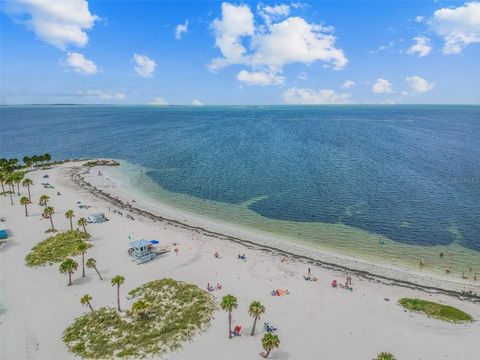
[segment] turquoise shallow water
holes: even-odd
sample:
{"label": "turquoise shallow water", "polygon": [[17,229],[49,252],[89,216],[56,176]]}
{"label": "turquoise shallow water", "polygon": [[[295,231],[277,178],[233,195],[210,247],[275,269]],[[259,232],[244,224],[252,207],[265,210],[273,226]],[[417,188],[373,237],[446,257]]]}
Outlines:
{"label": "turquoise shallow water", "polygon": [[[426,256],[436,267],[453,266],[459,269],[479,264],[480,236],[480,106],[383,106],[295,107],[169,107],[42,106],[38,107],[1,107],[1,152],[3,157],[49,152],[56,158],[91,157],[109,157],[124,159],[145,169],[139,184],[152,198],[213,217],[351,254],[360,253],[365,257],[381,257],[392,262],[416,263],[420,256]],[[440,260],[437,255],[442,251],[451,252],[451,257]],[[380,235],[387,241],[382,247],[377,243]]]}

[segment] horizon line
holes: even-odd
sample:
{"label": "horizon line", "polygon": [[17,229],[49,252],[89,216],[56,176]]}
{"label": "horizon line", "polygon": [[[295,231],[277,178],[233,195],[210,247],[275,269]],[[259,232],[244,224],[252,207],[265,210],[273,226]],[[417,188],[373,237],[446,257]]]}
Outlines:
{"label": "horizon line", "polygon": [[210,107],[219,107],[223,106],[234,107],[251,107],[274,106],[282,106],[286,107],[291,106],[480,106],[480,103],[404,103],[396,103],[392,104],[384,103],[359,103],[337,104],[204,104],[200,105],[186,104],[168,104],[162,105],[138,103],[125,104],[103,103],[20,103],[16,104],[0,104],[0,106],[121,106],[144,106],[161,108],[168,107],[191,107],[195,108]]}

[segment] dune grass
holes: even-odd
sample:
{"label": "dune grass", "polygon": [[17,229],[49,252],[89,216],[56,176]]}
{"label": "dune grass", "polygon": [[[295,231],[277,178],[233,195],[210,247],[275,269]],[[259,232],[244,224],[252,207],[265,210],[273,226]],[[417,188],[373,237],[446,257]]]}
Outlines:
{"label": "dune grass", "polygon": [[[26,257],[25,259],[27,266],[31,267],[36,266],[42,266],[48,264],[58,263],[64,261],[67,257],[79,255],[82,253],[78,249],[79,242],[84,242],[90,238],[90,235],[86,233],[78,231],[66,231],[50,237],[36,245]],[[87,244],[89,248],[93,246],[92,244],[88,243]]]}
{"label": "dune grass", "polygon": [[70,351],[83,358],[100,359],[125,358],[143,358],[160,354],[180,348],[183,342],[190,340],[197,332],[205,330],[209,325],[216,307],[213,296],[194,285],[188,284],[170,279],[163,279],[147,283],[129,292],[129,298],[134,299],[137,304],[142,304],[142,312],[140,316],[135,310],[138,306],[122,314],[111,308],[102,308],[94,312],[89,312],[78,318],[64,331],[63,340]]}
{"label": "dune grass", "polygon": [[472,316],[454,307],[424,300],[411,298],[403,298],[398,301],[402,306],[408,310],[425,313],[427,316],[446,321],[456,323],[468,322],[473,321]]}
{"label": "dune grass", "polygon": [[396,360],[393,354],[387,352],[383,352],[379,354],[378,354],[375,360]]}

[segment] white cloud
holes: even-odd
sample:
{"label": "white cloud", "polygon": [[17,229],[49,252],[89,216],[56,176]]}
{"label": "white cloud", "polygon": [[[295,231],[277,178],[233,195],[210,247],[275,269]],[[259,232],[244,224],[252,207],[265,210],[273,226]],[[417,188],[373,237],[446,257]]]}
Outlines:
{"label": "white cloud", "polygon": [[432,18],[428,22],[430,26],[437,35],[443,37],[444,41],[443,54],[456,54],[462,52],[469,44],[480,43],[480,2],[468,2],[456,8],[443,8],[435,11]]}
{"label": "white cloud", "polygon": [[389,41],[388,43],[380,46],[377,49],[368,51],[369,54],[375,54],[392,48],[395,46],[395,42],[393,41]]}
{"label": "white cloud", "polygon": [[392,88],[392,84],[387,80],[386,79],[378,78],[376,82],[372,87],[372,91],[375,93],[382,94],[387,93],[391,93],[393,92]]}
{"label": "white cloud", "polygon": [[281,74],[285,65],[293,63],[300,63],[309,64],[320,61],[337,69],[343,68],[348,61],[342,50],[335,47],[336,37],[331,34],[333,28],[307,22],[302,17],[292,16],[284,19],[291,11],[289,5],[259,6],[258,10],[264,19],[264,24],[255,26],[253,13],[248,5],[233,5],[229,3],[222,3],[222,18],[214,20],[212,25],[215,37],[215,44],[220,50],[222,57],[213,59],[209,65],[210,71],[216,71],[228,66],[236,64],[251,67],[254,73],[272,73]]}
{"label": "white cloud", "polygon": [[73,52],[69,52],[66,59],[62,62],[64,66],[72,67],[75,72],[86,75],[92,75],[98,73],[97,67],[94,62],[84,57],[84,55],[79,53]]}
{"label": "white cloud", "polygon": [[233,64],[237,64],[246,62],[245,54],[246,50],[241,41],[241,37],[254,35],[254,26],[253,15],[250,9],[247,5],[242,5],[236,6],[226,2],[222,4],[222,19],[215,19],[212,25],[215,33],[215,44],[221,51],[223,58],[214,58],[209,66],[210,70],[214,71]]}
{"label": "white cloud", "polygon": [[255,85],[261,86],[276,85],[280,85],[284,83],[284,77],[280,76],[273,72],[264,72],[260,71],[256,72],[250,72],[245,70],[241,70],[237,75],[237,80],[238,80],[250,86]]}
{"label": "white cloud", "polygon": [[286,17],[290,14],[290,6],[286,4],[281,4],[272,6],[259,4],[257,7],[258,12],[268,26],[274,21],[279,20]]}
{"label": "white cloud", "polygon": [[10,15],[17,21],[23,24],[29,29],[35,33],[38,38],[47,43],[64,50],[70,45],[82,47],[86,45],[88,41],[86,30],[91,29],[99,18],[90,12],[88,6],[88,2],[84,0],[7,0],[5,8],[6,13]]}
{"label": "white cloud", "polygon": [[290,104],[342,104],[351,103],[349,94],[338,94],[333,90],[330,89],[320,90],[317,91],[312,89],[298,88],[294,87],[286,90],[283,94],[283,99],[285,103]]}
{"label": "white cloud", "polygon": [[417,23],[422,23],[424,21],[424,17],[422,16],[417,16],[416,15],[415,20]]}
{"label": "white cloud", "polygon": [[155,97],[149,104],[149,105],[153,105],[162,106],[168,105],[168,102],[162,97]]}
{"label": "white cloud", "polygon": [[188,28],[189,22],[187,19],[184,24],[180,24],[176,26],[175,31],[175,39],[180,40],[182,39],[183,34],[185,34],[188,32]]}
{"label": "white cloud", "polygon": [[134,54],[134,60],[136,65],[134,69],[137,73],[139,75],[146,78],[151,77],[152,77],[154,72],[157,65],[156,62],[152,59],[145,55],[138,54]]}
{"label": "white cloud", "polygon": [[195,99],[192,101],[192,105],[197,106],[203,106],[204,104],[203,102],[197,99]]}
{"label": "white cloud", "polygon": [[345,80],[342,85],[342,88],[347,89],[348,89],[352,88],[355,84],[355,82],[351,80]]}
{"label": "white cloud", "polygon": [[430,44],[430,40],[428,37],[424,37],[420,36],[421,37],[414,37],[415,44],[407,50],[408,55],[409,54],[418,54],[419,57],[423,57],[429,54],[430,53],[432,48]]}
{"label": "white cloud", "polygon": [[251,55],[251,60],[254,65],[265,65],[271,68],[280,71],[286,64],[299,62],[308,64],[318,61],[322,61],[333,66],[337,69],[343,68],[347,63],[347,59],[344,54],[343,50],[335,48],[335,37],[329,33],[324,33],[324,28],[320,25],[307,23],[302,17],[290,17],[281,22],[273,24],[269,27],[269,32],[255,36],[252,41],[255,52]]}
{"label": "white cloud", "polygon": [[102,90],[83,90],[78,92],[78,95],[86,97],[95,97],[104,100],[122,100],[126,98],[126,96],[124,93],[114,92],[116,93],[111,92],[107,92]]}
{"label": "white cloud", "polygon": [[412,77],[407,77],[406,80],[410,88],[414,91],[418,93],[424,93],[433,90],[433,89],[435,85],[434,83],[429,83],[428,81],[421,77],[417,76],[410,76]]}

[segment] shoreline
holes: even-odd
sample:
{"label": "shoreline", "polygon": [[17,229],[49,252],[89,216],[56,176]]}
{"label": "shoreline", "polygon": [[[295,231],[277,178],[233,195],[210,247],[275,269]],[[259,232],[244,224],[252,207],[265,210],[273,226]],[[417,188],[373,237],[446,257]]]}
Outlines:
{"label": "shoreline", "polygon": [[[351,273],[370,281],[374,281],[391,286],[398,286],[415,290],[419,290],[429,293],[435,293],[447,295],[474,302],[480,302],[480,286],[475,283],[456,282],[445,279],[411,272],[393,267],[371,264],[365,261],[353,259],[336,254],[328,254],[305,248],[298,244],[288,244],[292,249],[282,248],[282,240],[275,244],[271,244],[264,241],[253,240],[227,234],[200,226],[189,224],[176,219],[155,213],[151,208],[144,209],[137,205],[133,206],[129,203],[110,193],[100,189],[85,179],[85,175],[90,174],[91,167],[74,166],[69,169],[69,176],[73,184],[88,192],[94,196],[122,209],[149,219],[155,222],[160,222],[193,232],[197,234],[239,244],[249,249],[258,250],[280,255],[308,264],[321,267],[325,269]],[[308,256],[300,250],[311,250],[309,254],[316,253],[316,257]],[[126,191],[131,198],[136,197]],[[466,293],[469,289],[473,294]],[[385,276],[385,272],[390,273]]]}
{"label": "shoreline", "polygon": [[[169,219],[161,209],[143,212],[144,198],[139,195],[139,202],[126,206],[133,199],[108,177],[108,169],[101,167],[90,170],[78,161],[28,173],[34,183],[31,187],[32,202],[27,215],[16,194],[12,206],[8,197],[0,197],[2,215],[10,236],[0,249],[2,275],[0,279],[0,329],[6,334],[0,340],[0,357],[30,359],[78,359],[68,349],[62,339],[64,332],[74,320],[90,311],[80,301],[85,294],[90,295],[93,308],[117,308],[117,293],[110,281],[117,275],[124,276],[125,282],[119,292],[123,310],[130,309],[135,300],[128,296],[129,291],[152,281],[168,278],[194,285],[207,292],[208,284],[222,284],[211,293],[218,304],[227,293],[238,298],[238,307],[232,314],[233,325],[242,327],[242,336],[227,340],[227,314],[219,309],[214,315],[209,328],[182,344],[181,348],[164,355],[152,356],[152,359],[180,360],[222,358],[237,360],[252,358],[262,351],[261,338],[266,331],[259,325],[255,336],[250,335],[253,320],[248,312],[251,301],[259,301],[267,308],[260,323],[267,322],[277,328],[283,347],[271,358],[282,359],[309,359],[323,358],[335,360],[354,358],[369,359],[382,351],[389,351],[400,359],[471,359],[477,354],[480,312],[478,302],[451,292],[434,290],[370,276],[365,272],[348,272],[344,267],[311,260],[309,256],[301,256],[250,242],[209,232],[210,222],[200,222],[206,229],[190,226],[190,218],[186,215],[178,220],[186,219],[187,224]],[[72,276],[73,286],[67,286],[67,277],[59,272],[58,264],[35,267],[25,266],[25,258],[37,244],[49,236],[50,222],[42,217],[43,209],[36,201],[42,195],[49,195],[49,205],[53,207],[55,228],[61,232],[70,230],[70,221],[63,214],[73,209],[76,220],[96,212],[104,212],[110,221],[86,225],[92,246],[86,256],[95,259],[102,278],[92,269],[87,268],[84,278],[80,266]],[[421,299],[455,307],[471,315],[476,320],[460,324],[446,322],[406,310],[398,302],[404,298]],[[127,250],[132,239],[155,239],[172,250],[142,264],[133,260]],[[288,296],[272,296],[272,290],[288,289]],[[350,292],[341,286],[347,275],[351,280]],[[318,281],[304,281],[309,269]],[[72,257],[79,265],[82,261],[82,255]],[[98,187],[87,186],[76,175]],[[96,169],[101,169],[105,176],[97,176]],[[245,254],[246,260],[238,260],[238,254]],[[135,195],[135,187],[125,187]],[[339,282],[340,286],[333,287],[332,280]],[[43,187],[47,180],[53,187]],[[424,345],[434,342],[438,345],[433,347]],[[134,206],[140,215],[132,213]],[[112,186],[111,192],[103,186]]]}

